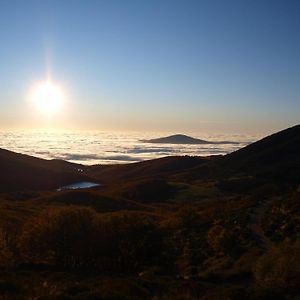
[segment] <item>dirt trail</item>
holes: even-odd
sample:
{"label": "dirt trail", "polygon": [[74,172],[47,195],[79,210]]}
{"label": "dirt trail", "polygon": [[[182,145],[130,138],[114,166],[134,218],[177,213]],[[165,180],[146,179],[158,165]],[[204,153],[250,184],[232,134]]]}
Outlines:
{"label": "dirt trail", "polygon": [[261,200],[254,208],[251,214],[250,215],[250,223],[249,227],[253,234],[255,238],[264,250],[266,251],[270,250],[273,246],[273,244],[271,240],[266,236],[264,230],[263,230],[261,225],[265,210],[272,200]]}

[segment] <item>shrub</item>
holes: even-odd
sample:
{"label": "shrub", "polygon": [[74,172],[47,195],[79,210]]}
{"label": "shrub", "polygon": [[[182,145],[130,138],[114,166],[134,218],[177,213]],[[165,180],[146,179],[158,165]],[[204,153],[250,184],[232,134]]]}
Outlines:
{"label": "shrub", "polygon": [[197,229],[201,223],[201,221],[200,217],[197,212],[197,210],[191,206],[185,206],[181,208],[177,214],[177,216],[178,226],[182,228],[183,229],[189,230],[193,230]]}
{"label": "shrub", "polygon": [[19,241],[19,248],[26,263],[45,264],[74,269],[75,268],[85,268],[103,271],[134,272],[142,270],[150,266],[160,263],[162,239],[161,232],[158,226],[148,218],[140,215],[124,215],[104,217],[100,217],[91,209],[72,206],[66,208],[52,209],[43,213],[30,221],[24,226],[22,234]]}
{"label": "shrub", "polygon": [[101,241],[98,248],[102,253],[103,263],[110,264],[105,268],[109,268],[124,272],[133,272],[142,270],[147,267],[162,263],[161,262],[162,244],[162,232],[160,229],[150,218],[135,214],[124,214],[126,215],[113,216],[99,222]]}
{"label": "shrub", "polygon": [[254,272],[257,284],[263,287],[273,287],[293,290],[300,286],[300,242],[299,240],[293,243],[285,242],[278,246],[273,248],[270,252],[260,257],[257,262],[255,268]]}
{"label": "shrub", "polygon": [[32,263],[53,264],[71,268],[87,266],[93,264],[94,242],[97,232],[97,221],[96,214],[93,210],[86,208],[71,207],[52,209],[45,211],[25,224],[19,243],[20,249],[25,261]]}
{"label": "shrub", "polygon": [[12,251],[11,251],[9,238],[5,231],[4,230],[0,228],[0,269],[12,267],[14,264],[14,256]]}
{"label": "shrub", "polygon": [[225,228],[219,225],[215,225],[209,229],[207,236],[207,241],[208,243],[215,252],[215,253],[223,255],[227,255],[234,258],[238,257],[240,253],[240,249],[239,240],[238,236],[231,230]]}

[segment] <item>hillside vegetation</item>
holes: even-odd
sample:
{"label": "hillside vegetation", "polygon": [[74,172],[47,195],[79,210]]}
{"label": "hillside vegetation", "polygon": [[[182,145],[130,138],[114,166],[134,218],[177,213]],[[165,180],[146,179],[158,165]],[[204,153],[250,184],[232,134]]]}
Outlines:
{"label": "hillside vegetation", "polygon": [[[94,166],[89,167],[72,164],[62,161],[49,161],[0,150],[0,299],[147,299],[151,300],[178,299],[254,299],[299,299],[300,271],[300,125],[273,135],[226,156],[206,157],[170,157],[126,165]],[[84,180],[98,182],[103,185],[92,189],[68,191],[56,191],[59,186]]]}

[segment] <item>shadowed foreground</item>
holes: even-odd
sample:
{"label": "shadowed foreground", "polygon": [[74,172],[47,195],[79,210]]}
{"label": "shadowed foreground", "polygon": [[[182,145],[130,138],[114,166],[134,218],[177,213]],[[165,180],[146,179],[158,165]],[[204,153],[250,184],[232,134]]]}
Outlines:
{"label": "shadowed foreground", "polygon": [[[300,276],[300,244],[299,240],[300,224],[300,126],[296,126],[266,138],[229,155],[205,158],[197,157],[169,157],[135,164],[85,167],[61,161],[48,161],[14,153],[4,150],[0,150],[0,213],[0,299],[295,299],[299,296]],[[84,190],[69,190],[55,191],[59,187],[82,181],[97,182],[102,186]]]}

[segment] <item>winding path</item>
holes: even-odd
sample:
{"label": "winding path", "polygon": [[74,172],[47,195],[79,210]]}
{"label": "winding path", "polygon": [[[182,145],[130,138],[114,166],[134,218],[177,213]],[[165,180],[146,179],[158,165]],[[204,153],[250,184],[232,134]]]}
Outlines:
{"label": "winding path", "polygon": [[250,215],[250,223],[249,227],[253,234],[253,235],[264,251],[268,251],[273,247],[273,243],[272,242],[265,234],[264,230],[263,230],[261,225],[265,210],[272,200],[268,199],[269,200],[261,200],[253,209]]}

